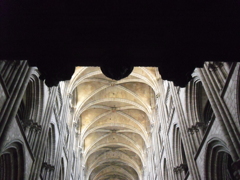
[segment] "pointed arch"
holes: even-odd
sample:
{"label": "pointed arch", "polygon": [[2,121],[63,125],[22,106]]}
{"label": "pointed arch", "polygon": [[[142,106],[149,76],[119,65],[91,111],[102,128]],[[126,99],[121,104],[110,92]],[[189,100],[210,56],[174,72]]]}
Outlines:
{"label": "pointed arch", "polygon": [[23,147],[21,143],[17,142],[14,142],[9,145],[8,145],[4,151],[0,153],[0,179],[5,180],[24,180],[24,170],[25,172],[24,166],[25,168],[24,163],[25,165],[24,158]]}
{"label": "pointed arch", "polygon": [[233,162],[231,155],[226,145],[222,140],[217,138],[214,138],[209,141],[206,149],[205,162],[205,179],[208,180],[228,179],[234,179],[233,170],[231,166],[231,165]]}
{"label": "pointed arch", "polygon": [[186,158],[186,155],[182,141],[179,127],[175,123],[173,130],[173,154],[174,158],[175,172],[177,172],[179,170],[183,170],[185,175],[187,174],[188,170],[188,166]]}

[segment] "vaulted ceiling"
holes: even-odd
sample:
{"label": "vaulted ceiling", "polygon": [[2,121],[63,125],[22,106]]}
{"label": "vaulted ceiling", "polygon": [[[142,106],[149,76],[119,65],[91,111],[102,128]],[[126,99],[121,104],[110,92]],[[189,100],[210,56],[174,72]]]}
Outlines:
{"label": "vaulted ceiling", "polygon": [[75,111],[73,119],[76,122],[80,136],[79,144],[82,148],[83,164],[85,167],[85,174],[86,180],[133,180],[142,179],[144,168],[147,162],[147,149],[150,145],[150,137],[151,125],[154,120],[153,113],[153,109],[155,105],[155,97],[159,92],[157,84],[160,76],[156,67],[135,67],[130,75],[126,78],[118,81],[112,80],[103,75],[99,67],[77,67],[75,72],[70,82],[69,93],[75,93]]}

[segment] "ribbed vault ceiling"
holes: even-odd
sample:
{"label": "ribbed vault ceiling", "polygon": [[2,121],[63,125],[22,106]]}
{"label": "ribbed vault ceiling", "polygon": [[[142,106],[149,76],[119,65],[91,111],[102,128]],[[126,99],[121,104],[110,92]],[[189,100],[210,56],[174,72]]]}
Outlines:
{"label": "ribbed vault ceiling", "polygon": [[73,117],[80,133],[80,145],[82,148],[83,163],[85,166],[85,174],[86,180],[142,180],[143,171],[146,164],[147,156],[146,150],[150,145],[150,137],[151,125],[154,120],[153,115],[153,109],[155,105],[155,97],[158,92],[157,79],[159,75],[156,67],[135,67],[132,73],[127,78],[117,81],[109,79],[103,75],[99,67],[77,67],[75,72],[70,82],[69,94],[75,94],[75,109]]}

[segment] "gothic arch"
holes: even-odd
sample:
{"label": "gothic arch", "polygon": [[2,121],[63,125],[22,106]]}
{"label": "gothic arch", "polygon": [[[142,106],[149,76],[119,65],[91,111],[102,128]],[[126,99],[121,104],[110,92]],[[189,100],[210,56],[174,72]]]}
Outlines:
{"label": "gothic arch", "polygon": [[41,116],[41,111],[43,104],[42,105],[43,86],[42,82],[39,79],[39,72],[36,70],[38,69],[33,69],[33,71],[29,80],[24,96],[21,104],[24,106],[23,112],[21,113],[19,112],[20,117],[24,118],[21,120],[29,120],[37,122],[42,118],[38,117]]}
{"label": "gothic arch", "polygon": [[[151,125],[154,119],[154,114],[156,102],[155,100],[156,94],[160,92],[159,83],[158,85],[159,74],[156,78],[156,72],[157,68],[151,67],[136,67],[129,76],[121,80],[117,81],[110,79],[103,75],[98,67],[76,67],[76,70],[69,84],[68,93],[72,96],[73,92],[77,92],[76,101],[75,106],[74,104],[73,121],[79,126],[75,126],[77,132],[80,133],[79,145],[82,150],[83,165],[87,167],[82,171],[88,172],[89,168],[94,170],[104,166],[98,164],[94,164],[94,168],[90,166],[98,156],[114,149],[117,149],[132,158],[139,166],[138,172],[142,171],[147,158],[146,151],[150,143],[150,138]],[[115,158],[113,163],[117,163],[120,169],[121,168],[126,166]],[[143,174],[137,173],[143,176]]]}
{"label": "gothic arch", "polygon": [[109,164],[108,167],[112,166],[112,164],[117,165],[119,163],[120,165],[120,163],[125,165],[125,167],[130,168],[135,171],[135,172],[138,176],[139,178],[140,176],[140,170],[137,169],[137,167],[134,167],[134,164],[132,164],[127,161],[126,161],[119,159],[108,159],[110,160],[105,160],[101,162],[99,162],[99,164],[95,167],[89,170],[89,175],[87,176],[87,180],[90,175],[91,177],[92,172],[96,169],[100,169],[99,167],[104,164]]}
{"label": "gothic arch", "polygon": [[208,142],[206,150],[205,161],[205,179],[208,180],[228,179],[234,179],[233,172],[231,165],[233,161],[230,153],[225,143],[221,140],[217,138],[214,138],[209,141]]}
{"label": "gothic arch", "polygon": [[37,69],[33,68],[32,69],[32,73],[29,80],[26,90],[18,110],[18,117],[25,131],[25,133],[31,148],[34,150],[34,146],[36,137],[39,132],[40,130],[41,132],[41,120],[43,105],[43,98],[42,100],[43,94],[43,84],[44,83],[39,80],[39,73]]}
{"label": "gothic arch", "polygon": [[[70,84],[69,93],[73,92],[74,89],[85,80],[85,79],[94,77],[95,76],[100,75],[102,74],[101,70],[98,70],[98,68],[92,67],[82,67],[81,69],[77,70],[73,76],[73,77]],[[144,72],[145,72],[148,77],[145,76],[138,73],[132,72],[131,75],[132,76],[136,78],[141,80],[144,83],[151,87],[156,94],[159,90],[156,85],[157,85],[156,79],[151,74],[146,68],[142,68]],[[89,68],[93,68],[96,69],[89,72],[87,71]],[[122,80],[117,81],[120,83],[121,83]],[[123,81],[125,81],[124,79]],[[84,73],[85,72],[87,73]]]}
{"label": "gothic arch", "polygon": [[49,127],[49,129],[46,144],[45,149],[43,163],[42,165],[41,176],[44,180],[45,179],[52,176],[53,172],[55,168],[53,164],[54,164],[55,160],[56,149],[55,148],[56,143],[55,136],[55,131],[54,124],[51,123]]}
{"label": "gothic arch", "polygon": [[192,123],[194,123],[198,122],[202,123],[204,118],[203,116],[205,107],[206,107],[208,100],[206,93],[201,81],[197,78],[197,77],[190,82],[187,89],[188,93],[187,99],[188,105],[188,112],[190,113],[190,117],[191,117],[197,121]]}
{"label": "gothic arch", "polygon": [[144,162],[145,158],[145,157],[143,153],[144,152],[141,152],[137,149],[136,149],[133,147],[129,145],[122,143],[104,143],[106,144],[102,144],[89,150],[90,151],[86,152],[83,153],[84,161],[82,162],[86,163],[91,154],[95,153],[96,152],[100,149],[104,147],[113,147],[117,146],[128,149],[130,151],[131,151],[137,155],[141,160],[141,162],[143,165],[144,167],[145,160]]}
{"label": "gothic arch", "polygon": [[25,164],[24,160],[24,156],[22,144],[18,142],[14,142],[12,143],[6,147],[4,151],[0,153],[0,179],[5,180],[24,180],[24,164]]}
{"label": "gothic arch", "polygon": [[80,108],[79,106],[78,109],[75,114],[75,118],[76,117],[80,116],[83,112],[95,105],[106,102],[121,102],[129,104],[135,108],[140,110],[144,112],[145,113],[150,117],[148,110],[143,106],[138,103],[134,102],[133,101],[120,98],[107,98],[103,99],[97,100],[90,102],[84,106]]}
{"label": "gothic arch", "polygon": [[203,138],[205,133],[208,128],[208,125],[215,119],[215,115],[213,111],[212,107],[209,101],[208,97],[201,80],[200,80],[198,76],[195,76],[193,80],[188,84],[186,92],[187,92],[186,100],[187,104],[187,115],[189,123],[189,133],[193,135],[191,136],[194,140],[195,142],[194,147],[194,151],[196,152],[200,144],[201,139]]}
{"label": "gothic arch", "polygon": [[174,171],[177,172],[177,171],[184,172],[185,176],[188,170],[188,167],[186,158],[186,154],[184,149],[182,141],[179,127],[178,127],[176,123],[173,128],[173,152],[174,158],[173,158],[175,162],[174,166]]}
{"label": "gothic arch", "polygon": [[[82,139],[85,140],[90,134],[98,131],[99,132],[105,132],[109,133],[112,131],[108,130],[101,130],[101,128],[105,128],[109,127],[120,126],[125,128],[127,128],[123,130],[119,130],[118,133],[129,132],[137,134],[141,137],[147,147],[149,146],[149,142],[146,138],[148,137],[143,135],[145,135],[145,134],[141,132],[138,131],[132,127],[124,125],[117,123],[113,123],[115,124],[106,124],[96,127],[95,127],[91,129],[85,134],[84,133]],[[80,144],[80,146],[83,146],[83,140]]]}

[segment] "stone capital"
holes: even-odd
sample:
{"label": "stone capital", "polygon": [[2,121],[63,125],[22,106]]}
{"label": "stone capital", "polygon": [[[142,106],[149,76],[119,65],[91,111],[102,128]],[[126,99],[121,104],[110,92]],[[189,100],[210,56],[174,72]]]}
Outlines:
{"label": "stone capital", "polygon": [[195,132],[199,132],[199,130],[197,126],[195,125],[193,125],[192,128]]}

